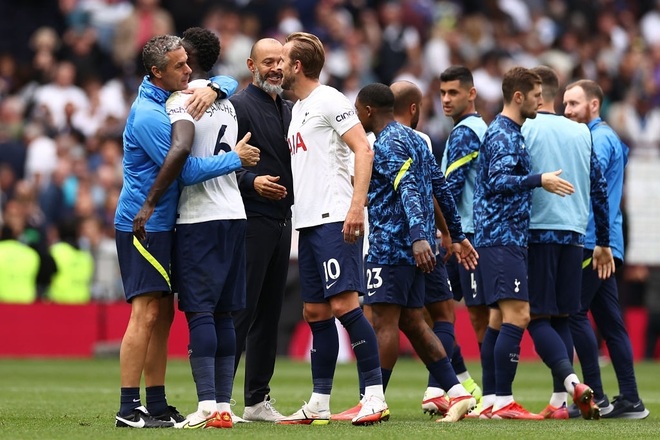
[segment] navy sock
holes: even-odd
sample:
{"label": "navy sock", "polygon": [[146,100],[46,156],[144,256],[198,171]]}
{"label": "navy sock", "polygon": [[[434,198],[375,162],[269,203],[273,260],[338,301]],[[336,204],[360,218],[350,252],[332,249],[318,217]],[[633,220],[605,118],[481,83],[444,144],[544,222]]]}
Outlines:
{"label": "navy sock", "polygon": [[158,416],[166,412],[168,407],[165,393],[165,389],[164,385],[162,386],[156,386],[146,387],[146,394],[147,410],[151,415]]}
{"label": "navy sock", "polygon": [[460,384],[452,367],[448,357],[444,357],[444,358],[426,365],[427,370],[429,371],[430,375],[434,377],[437,382],[443,390],[448,391],[455,385]]}
{"label": "navy sock", "polygon": [[313,392],[321,394],[331,394],[333,380],[339,349],[338,335],[334,318],[326,320],[309,323],[312,333],[313,339],[311,353],[311,366],[313,382]]}
{"label": "navy sock", "polygon": [[134,409],[141,406],[140,397],[140,387],[122,387],[120,391],[120,407],[119,414],[124,417],[129,416]]}
{"label": "navy sock", "polygon": [[453,353],[451,357],[451,363],[455,373],[458,375],[459,374],[467,372],[467,368],[465,364],[461,351],[459,343],[455,343]]}
{"label": "navy sock", "polygon": [[358,369],[362,372],[365,387],[369,386],[382,384],[382,376],[379,357],[378,346],[376,336],[373,328],[364,316],[362,309],[358,307],[338,318],[348,333],[358,365]]}
{"label": "navy sock", "polygon": [[[442,344],[448,358],[451,359],[453,353],[455,342],[454,327],[452,323],[444,321],[436,321],[433,325],[433,331]],[[428,383],[427,387],[443,388],[436,379],[433,374],[429,374]]]}
{"label": "navy sock", "polygon": [[216,402],[229,403],[231,399],[234,379],[234,361],[236,353],[236,337],[233,319],[229,316],[214,316],[216,336],[218,342],[215,357],[215,398]]}
{"label": "navy sock", "polygon": [[495,371],[496,383],[496,395],[501,396],[507,396],[512,395],[512,385],[516,372],[519,360],[520,348],[520,344],[524,331],[523,329],[511,324],[506,323],[501,326],[500,333],[494,348]]}
{"label": "navy sock", "polygon": [[495,364],[494,349],[500,332],[488,326],[485,333],[481,348],[482,380],[482,389],[484,395],[494,395],[496,391]]}
{"label": "navy sock", "polygon": [[448,358],[451,359],[453,354],[455,343],[455,339],[454,326],[452,323],[444,321],[435,321],[433,327],[433,332],[438,338],[441,342],[446,353]]}
{"label": "navy sock", "polygon": [[359,388],[360,400],[365,393],[365,387],[366,389],[364,378],[362,373],[358,366],[358,372],[357,370],[358,376],[358,380]]}
{"label": "navy sock", "polygon": [[537,353],[543,361],[551,370],[554,377],[561,378],[565,378],[570,374],[575,373],[567,356],[564,343],[552,326],[549,319],[543,318],[531,320],[528,326],[528,330],[532,338]]}
{"label": "navy sock", "polygon": [[381,367],[382,383],[383,387],[383,391],[385,391],[391,377],[392,373],[393,370],[389,369],[386,369]]}
{"label": "navy sock", "polygon": [[193,377],[196,387],[198,401],[211,400],[215,400],[215,359],[217,347],[217,340],[214,317],[209,314],[194,314],[188,318],[188,324],[190,336],[189,349],[189,359]]}
{"label": "navy sock", "polygon": [[586,312],[580,312],[570,316],[569,321],[575,349],[579,358],[584,383],[588,384],[597,396],[603,394],[603,388],[598,359],[599,355],[597,341],[591,324],[587,316]]}

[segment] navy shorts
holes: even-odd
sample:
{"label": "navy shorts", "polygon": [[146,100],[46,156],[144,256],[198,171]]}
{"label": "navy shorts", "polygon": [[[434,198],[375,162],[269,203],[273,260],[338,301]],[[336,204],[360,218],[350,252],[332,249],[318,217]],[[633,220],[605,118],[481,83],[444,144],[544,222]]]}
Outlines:
{"label": "navy shorts", "polygon": [[328,298],[346,291],[356,291],[360,294],[364,294],[366,289],[364,266],[363,245],[363,240],[358,240],[354,243],[350,244],[344,241],[342,231],[343,223],[336,222],[308,228],[303,228],[299,232],[298,258],[302,301],[310,303],[319,303],[326,302]]}
{"label": "navy shorts", "polygon": [[583,248],[578,246],[554,244],[530,244],[528,253],[529,297],[531,314],[556,316],[577,313],[580,309]]}
{"label": "navy shorts", "polygon": [[432,272],[428,273],[424,273],[425,289],[424,304],[431,304],[444,301],[451,300],[454,298],[451,285],[448,276],[447,270],[443,261],[446,251],[442,248],[438,254],[436,254],[436,263]]}
{"label": "navy shorts", "polygon": [[415,266],[405,265],[385,265],[367,262],[367,293],[364,297],[364,304],[382,303],[399,305],[406,308],[420,308],[424,306],[425,287],[425,282],[424,273]]}
{"label": "navy shorts", "polygon": [[477,272],[480,268],[479,264],[475,270],[468,270],[461,264],[459,264],[456,258],[452,256],[446,265],[448,275],[452,289],[454,300],[459,301],[463,299],[466,306],[470,307],[477,306],[481,306],[485,305],[485,300],[483,295],[477,287]]}
{"label": "navy shorts", "polygon": [[132,232],[125,232],[116,230],[115,238],[120,269],[126,300],[130,302],[134,297],[147,293],[161,292],[165,295],[172,292],[171,286],[170,273],[173,239],[173,232],[149,232],[145,241],[141,242],[135,238]]}
{"label": "navy shorts", "polygon": [[478,248],[479,260],[479,269],[477,273],[477,289],[484,294],[484,303],[489,306],[495,306],[499,300],[512,299],[524,301],[529,301],[527,273],[527,249],[519,246],[495,246]]}
{"label": "navy shorts", "polygon": [[174,258],[175,289],[179,295],[179,309],[185,312],[203,312],[220,313],[237,311],[245,308],[246,294],[246,259],[245,242],[246,220],[217,220],[200,223],[176,225]]}

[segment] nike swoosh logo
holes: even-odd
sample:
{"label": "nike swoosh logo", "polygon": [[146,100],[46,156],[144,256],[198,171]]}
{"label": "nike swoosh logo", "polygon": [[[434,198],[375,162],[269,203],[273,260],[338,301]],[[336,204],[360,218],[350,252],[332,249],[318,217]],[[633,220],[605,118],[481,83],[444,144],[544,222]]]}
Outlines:
{"label": "nike swoosh logo", "polygon": [[368,291],[367,294],[368,296],[372,296],[377,292],[375,291]]}
{"label": "nike swoosh logo", "polygon": [[473,292],[472,297],[475,298],[476,298],[477,294],[477,292]]}
{"label": "nike swoosh logo", "polygon": [[140,418],[137,422],[127,420],[121,417],[117,417],[118,420],[120,420],[127,425],[128,425],[134,428],[142,428],[146,425],[144,419]]}
{"label": "nike swoosh logo", "polygon": [[638,408],[638,407],[642,404],[638,402],[638,403],[633,406],[634,409]]}
{"label": "nike swoosh logo", "polygon": [[135,404],[136,403],[140,402],[140,399],[134,399],[132,400]]}
{"label": "nike swoosh logo", "polygon": [[329,284],[326,284],[325,288],[328,289],[330,289],[333,285],[337,283],[337,281],[335,281]]}

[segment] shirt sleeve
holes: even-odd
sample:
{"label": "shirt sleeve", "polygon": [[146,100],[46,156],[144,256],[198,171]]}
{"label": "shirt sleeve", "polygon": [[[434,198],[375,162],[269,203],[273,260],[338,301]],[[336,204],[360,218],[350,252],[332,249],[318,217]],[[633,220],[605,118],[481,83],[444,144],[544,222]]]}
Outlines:
{"label": "shirt sleeve", "polygon": [[602,168],[592,147],[590,162],[590,194],[591,206],[594,213],[594,217],[596,233],[596,244],[605,247],[609,247],[610,230],[609,217],[609,209],[607,189],[607,182],[602,172]]}

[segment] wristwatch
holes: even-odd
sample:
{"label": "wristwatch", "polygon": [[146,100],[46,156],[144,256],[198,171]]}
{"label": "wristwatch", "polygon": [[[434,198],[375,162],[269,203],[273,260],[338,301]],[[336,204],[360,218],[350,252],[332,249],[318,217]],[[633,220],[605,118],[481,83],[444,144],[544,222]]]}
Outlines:
{"label": "wristwatch", "polygon": [[207,85],[209,87],[214,91],[215,91],[217,95],[217,99],[224,97],[224,94],[218,84],[212,81],[209,81]]}

